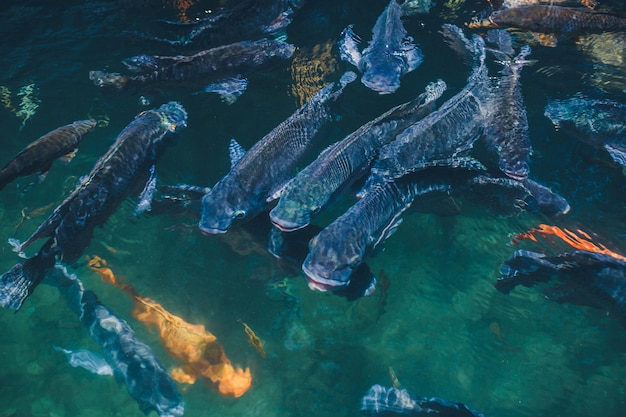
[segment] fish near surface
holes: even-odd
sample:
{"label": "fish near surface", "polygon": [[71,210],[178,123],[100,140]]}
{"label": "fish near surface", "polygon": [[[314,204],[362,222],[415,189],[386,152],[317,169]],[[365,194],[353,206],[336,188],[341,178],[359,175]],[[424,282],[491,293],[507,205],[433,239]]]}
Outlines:
{"label": "fish near surface", "polygon": [[413,100],[395,107],[357,129],[342,140],[332,145],[320,154],[317,159],[302,170],[287,185],[277,204],[270,213],[270,218],[273,224],[283,231],[294,231],[308,225],[312,215],[328,202],[332,194],[350,179],[360,174],[371,162],[380,146],[394,139],[396,134],[434,110],[435,102],[446,89],[446,84],[440,80],[428,85],[425,92]]}
{"label": "fish near surface", "polygon": [[89,77],[97,86],[104,87],[111,86],[122,89],[131,84],[141,84],[159,82],[172,82],[189,84],[198,87],[246,73],[259,68],[267,67],[290,58],[295,50],[294,45],[278,40],[261,39],[256,41],[243,41],[204,50],[192,55],[163,56],[143,55],[135,56],[122,61],[130,70],[140,74],[127,76],[115,73],[105,73],[101,71],[91,71]]}
{"label": "fish near surface", "polygon": [[19,177],[29,175],[38,172],[45,174],[50,168],[54,160],[67,156],[69,160],[79,144],[87,133],[91,132],[96,126],[96,121],[92,120],[81,120],[58,128],[51,131],[31,143],[21,151],[9,162],[0,170],[0,190],[4,188],[7,184]]}
{"label": "fish near surface", "polygon": [[168,145],[172,144],[172,133],[186,126],[187,113],[178,102],[170,102],[156,109],[142,112],[119,134],[116,140],[106,153],[98,160],[89,174],[80,182],[75,190],[67,197],[27,240],[15,248],[18,253],[40,238],[49,238],[36,255],[16,265],[7,272],[0,276],[0,305],[17,310],[45,276],[46,271],[58,261],[69,263],[75,262],[89,244],[95,227],[102,226],[124,200],[129,197],[138,194],[150,176],[150,169]]}
{"label": "fish near surface", "polygon": [[216,234],[225,233],[231,226],[234,220],[249,219],[261,213],[292,177],[296,167],[302,156],[308,149],[316,133],[333,118],[334,114],[330,107],[341,95],[345,86],[356,79],[356,74],[347,71],[338,82],[325,87],[294,113],[260,140],[237,161],[233,161],[233,166],[227,175],[220,180],[202,199],[203,210],[199,225],[200,230],[206,234]]}
{"label": "fish near surface", "polygon": [[423,55],[414,43],[412,38],[408,36],[401,19],[403,13],[401,5],[402,1],[391,0],[383,12],[378,18],[372,30],[372,39],[362,53],[358,51],[357,37],[352,30],[352,26],[348,26],[343,33],[343,37],[339,44],[342,59],[351,63],[357,67],[362,74],[361,81],[367,87],[380,94],[394,93],[400,86],[400,79],[403,75],[416,69],[423,60]]}
{"label": "fish near surface", "polygon": [[470,42],[458,27],[446,23],[443,27],[444,37],[453,49],[462,54],[466,54],[472,63],[472,72],[465,87],[455,95],[442,104],[438,109],[401,132],[393,141],[381,147],[378,157],[372,166],[371,172],[364,189],[370,188],[374,184],[399,178],[413,171],[425,161],[449,158],[471,148],[474,142],[481,134],[486,121],[489,90],[485,54],[484,40],[475,34]]}
{"label": "fish near surface", "polygon": [[425,165],[423,171],[394,182],[386,182],[376,185],[343,214],[325,228],[309,242],[309,253],[302,266],[310,288],[322,291],[341,289],[350,284],[352,272],[360,266],[366,255],[380,246],[397,228],[401,221],[400,217],[411,205],[418,196],[450,191],[453,184],[467,180],[467,176],[476,176],[484,167],[475,160],[468,158],[461,158],[457,160],[434,161]]}

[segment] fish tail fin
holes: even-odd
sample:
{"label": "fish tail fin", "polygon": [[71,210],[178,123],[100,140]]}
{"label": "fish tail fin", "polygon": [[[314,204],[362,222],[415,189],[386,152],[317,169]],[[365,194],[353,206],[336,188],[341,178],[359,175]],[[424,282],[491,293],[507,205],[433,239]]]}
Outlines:
{"label": "fish tail fin", "polygon": [[14,266],[8,271],[0,276],[0,306],[18,311],[21,307],[23,303],[45,276],[46,268],[40,258],[36,256]]}

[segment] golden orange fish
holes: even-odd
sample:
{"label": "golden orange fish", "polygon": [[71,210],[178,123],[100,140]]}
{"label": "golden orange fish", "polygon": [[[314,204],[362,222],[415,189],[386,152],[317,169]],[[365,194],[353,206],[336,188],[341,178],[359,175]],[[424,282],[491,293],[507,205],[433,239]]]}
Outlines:
{"label": "golden orange fish", "polygon": [[171,371],[171,377],[181,383],[194,384],[199,376],[211,382],[211,386],[215,387],[220,394],[236,397],[240,397],[250,388],[252,380],[250,369],[234,368],[215,336],[206,330],[203,325],[187,323],[181,318],[170,313],[154,300],[140,295],[135,288],[128,284],[118,282],[105,260],[95,256],[88,259],[88,267],[100,275],[102,280],[119,288],[129,295],[134,300],[135,304],[132,314],[135,318],[149,326],[158,328],[160,341],[171,356],[183,362],[183,364]]}

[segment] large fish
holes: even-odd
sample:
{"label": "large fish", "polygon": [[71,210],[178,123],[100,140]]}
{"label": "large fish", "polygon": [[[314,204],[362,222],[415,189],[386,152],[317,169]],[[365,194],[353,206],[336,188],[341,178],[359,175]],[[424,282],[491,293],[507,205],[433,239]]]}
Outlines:
{"label": "large fish", "polygon": [[415,178],[404,177],[394,182],[387,182],[377,185],[347,211],[326,227],[309,242],[309,253],[301,267],[308,280],[310,288],[322,291],[339,289],[349,285],[352,274],[364,260],[365,256],[375,250],[396,230],[400,223],[402,214],[408,209],[417,197],[434,193],[448,193],[454,185],[468,181],[468,176],[477,176],[484,168],[478,161],[468,158],[434,161],[424,164],[424,170]]}
{"label": "large fish", "polygon": [[[529,166],[531,150],[527,115],[521,89],[521,71],[524,65],[530,61],[525,60],[531,51],[530,46],[526,45],[521,48],[519,54],[513,58],[505,56],[504,60],[499,61],[504,65],[498,77],[493,80],[492,93],[490,100],[490,111],[489,121],[486,125],[484,138],[488,148],[499,157],[499,169],[509,177],[519,180],[527,178],[530,170]],[[505,30],[499,30],[501,40],[511,36]],[[510,40],[504,43],[510,45]]]}
{"label": "large fish", "polygon": [[565,129],[593,146],[604,148],[613,160],[622,167],[626,168],[626,105],[610,100],[596,100],[587,98],[583,96],[578,96],[563,100],[553,100],[549,102],[544,111],[544,115],[549,118],[556,127]]}
{"label": "large fish", "polygon": [[310,146],[312,139],[321,128],[335,116],[330,107],[342,93],[345,86],[356,79],[356,74],[347,71],[338,82],[325,87],[287,119],[280,124],[242,155],[235,146],[231,146],[231,153],[238,156],[232,160],[233,165],[229,173],[219,181],[202,199],[203,211],[199,226],[201,231],[206,234],[217,234],[227,232],[235,219],[249,219],[259,214],[266,209],[268,203],[276,198],[285,185],[292,177],[296,167],[302,156]]}
{"label": "large fish", "polygon": [[487,70],[485,63],[485,49],[483,39],[475,34],[471,41],[466,39],[460,28],[446,23],[443,27],[444,38],[454,49],[463,54],[468,54],[474,67],[465,88],[442,104],[440,108],[406,129],[397,136],[395,140],[381,147],[377,160],[373,164],[365,189],[370,188],[375,184],[401,177],[413,171],[425,161],[448,158],[471,148],[474,142],[481,135],[487,116],[487,108],[489,93]]}
{"label": "large fish", "polygon": [[29,175],[38,172],[45,176],[55,159],[63,158],[70,160],[84,136],[96,127],[96,121],[92,120],[81,120],[58,128],[51,131],[31,143],[19,153],[0,170],[0,190],[4,188],[7,184],[19,177]]}
{"label": "large fish", "polygon": [[102,87],[111,86],[121,89],[131,84],[140,84],[158,82],[174,82],[199,87],[225,79],[242,76],[252,70],[262,68],[290,58],[295,50],[294,45],[278,40],[261,39],[256,41],[243,41],[204,50],[192,55],[163,56],[141,55],[132,57],[122,61],[130,70],[140,74],[127,76],[116,73],[107,73],[100,71],[91,71],[89,77],[96,85]]}
{"label": "large fish", "polygon": [[442,80],[427,85],[426,91],[413,100],[395,107],[362,126],[342,140],[332,145],[319,155],[317,159],[301,171],[289,182],[276,206],[270,213],[271,222],[283,231],[293,231],[308,225],[312,215],[328,202],[332,194],[351,178],[360,175],[371,162],[380,146],[394,139],[397,134],[434,110],[435,102],[447,88]]}
{"label": "large fish", "polygon": [[617,31],[622,31],[626,29],[626,18],[617,14],[599,12],[584,8],[575,8],[547,5],[530,5],[503,9],[493,11],[487,19],[482,20],[468,24],[470,28],[487,27],[512,27],[529,31],[574,36],[586,33],[593,33]]}
{"label": "large fish", "polygon": [[417,68],[423,60],[423,55],[408,35],[401,19],[403,13],[401,5],[404,1],[391,0],[383,12],[378,18],[372,30],[372,38],[368,45],[361,53],[358,49],[358,38],[354,33],[350,25],[343,32],[342,39],[339,43],[341,58],[356,66],[362,74],[361,81],[367,87],[381,94],[394,93],[400,86],[400,78],[405,74]]}
{"label": "large fish", "polygon": [[112,146],[97,162],[89,174],[81,181],[77,187],[54,211],[25,242],[17,247],[16,251],[21,252],[39,238],[48,238],[35,256],[17,264],[7,272],[0,276],[0,305],[17,310],[45,276],[46,271],[58,261],[73,263],[79,258],[89,243],[95,227],[103,225],[109,217],[126,198],[140,193],[143,185],[150,177],[150,170],[167,146],[171,144],[172,133],[186,126],[187,113],[179,103],[170,102],[157,109],[146,111],[140,114],[120,133]]}

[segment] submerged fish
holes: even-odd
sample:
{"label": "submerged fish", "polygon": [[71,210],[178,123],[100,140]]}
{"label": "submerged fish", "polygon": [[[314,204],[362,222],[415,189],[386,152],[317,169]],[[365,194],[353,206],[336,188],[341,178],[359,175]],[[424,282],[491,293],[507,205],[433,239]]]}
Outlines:
{"label": "submerged fish", "polygon": [[[345,86],[356,79],[356,74],[347,71],[338,82],[325,87],[287,119],[280,124],[258,142],[238,160],[234,162],[230,172],[217,183],[202,199],[203,211],[199,226],[201,231],[206,234],[214,234],[225,233],[236,219],[250,219],[265,210],[269,202],[276,198],[292,176],[301,157],[309,147],[315,135],[334,115],[330,107],[342,93]],[[235,152],[231,148],[231,154],[241,155],[241,152]]]}
{"label": "submerged fish", "polygon": [[579,95],[565,100],[552,100],[545,106],[544,115],[549,118],[556,127],[566,129],[568,133],[572,133],[593,146],[604,148],[613,160],[622,167],[626,167],[626,105],[610,100],[594,100]]}
{"label": "submerged fish", "polygon": [[261,39],[256,41],[242,41],[201,51],[193,55],[162,56],[142,55],[129,58],[122,62],[132,71],[141,74],[128,76],[115,73],[107,73],[100,71],[91,71],[89,77],[97,86],[104,87],[111,86],[121,89],[131,84],[141,84],[153,82],[172,82],[189,84],[195,86],[201,86],[239,76],[256,69],[262,68],[290,58],[295,50],[294,45],[278,40]]}
{"label": "submerged fish", "polygon": [[63,158],[68,161],[73,157],[78,145],[83,139],[85,135],[93,130],[96,126],[96,121],[92,120],[81,120],[58,128],[49,132],[30,144],[20,152],[0,170],[0,190],[4,188],[7,184],[19,177],[24,176],[38,172],[45,176],[55,159]]}
{"label": "submerged fish", "polygon": [[352,273],[363,261],[366,255],[377,249],[397,228],[401,222],[401,216],[411,205],[418,196],[436,193],[448,193],[454,185],[467,180],[468,176],[476,176],[484,167],[474,159],[466,158],[428,162],[423,166],[424,170],[415,178],[403,178],[394,182],[385,182],[376,186],[338,218],[325,228],[309,242],[309,253],[302,265],[302,269],[308,279],[310,288],[323,291],[339,289],[346,286],[350,283]]}
{"label": "submerged fish", "polygon": [[27,240],[15,249],[19,253],[39,238],[48,238],[35,256],[15,265],[7,272],[0,276],[0,305],[17,310],[45,276],[46,271],[58,261],[73,263],[80,257],[84,249],[88,246],[96,226],[102,226],[126,198],[139,193],[143,185],[150,177],[150,168],[172,142],[171,134],[186,126],[187,113],[178,102],[170,102],[157,109],[146,111],[138,115],[118,136],[116,141],[97,162],[89,174],[81,180],[76,189],[54,211]]}
{"label": "submerged fish", "polygon": [[394,139],[396,134],[434,110],[435,101],[446,90],[446,84],[441,80],[427,86],[426,91],[413,100],[395,107],[362,126],[342,140],[332,145],[320,154],[317,159],[302,170],[290,181],[277,204],[270,213],[271,222],[283,231],[293,231],[308,225],[313,215],[328,202],[334,192],[351,178],[361,175],[374,158],[379,147]]}
{"label": "submerged fish", "polygon": [[489,90],[487,71],[485,64],[485,49],[483,39],[475,34],[470,42],[458,27],[446,23],[443,27],[444,39],[458,52],[468,55],[472,63],[472,72],[465,87],[458,93],[442,104],[440,108],[406,129],[397,136],[395,140],[381,147],[378,157],[372,166],[371,173],[364,189],[370,188],[375,184],[401,177],[411,172],[424,161],[449,158],[471,148],[474,142],[481,134],[486,121]]}
{"label": "submerged fish", "polygon": [[599,12],[583,8],[575,8],[547,5],[529,5],[492,11],[487,19],[469,24],[470,28],[485,27],[512,27],[534,32],[549,33],[574,36],[586,33],[592,33],[616,31],[622,31],[626,29],[626,18],[619,15],[605,12]]}
{"label": "submerged fish", "polygon": [[406,389],[400,389],[396,387],[385,387],[377,384],[372,386],[366,395],[361,399],[361,414],[368,416],[391,416],[395,415],[416,417],[421,416],[428,417],[432,416],[459,417],[485,417],[477,411],[476,411],[459,402],[452,402],[435,397],[412,397]]}
{"label": "submerged fish", "polygon": [[369,88],[381,94],[394,93],[400,86],[400,79],[403,75],[416,69],[423,60],[423,55],[414,43],[412,38],[408,36],[401,19],[403,13],[401,5],[402,1],[390,0],[389,4],[378,18],[372,30],[372,39],[362,53],[358,51],[358,38],[354,33],[350,25],[342,33],[342,39],[339,43],[341,58],[356,66],[362,74],[361,82]]}

